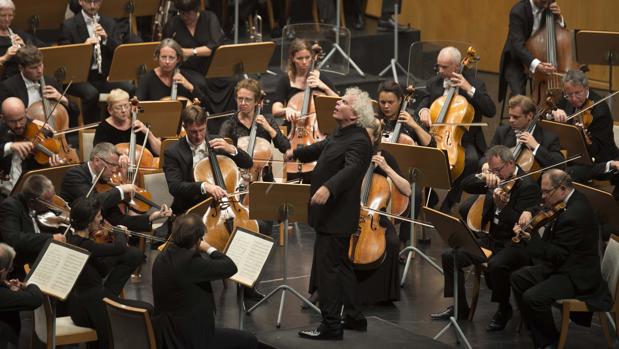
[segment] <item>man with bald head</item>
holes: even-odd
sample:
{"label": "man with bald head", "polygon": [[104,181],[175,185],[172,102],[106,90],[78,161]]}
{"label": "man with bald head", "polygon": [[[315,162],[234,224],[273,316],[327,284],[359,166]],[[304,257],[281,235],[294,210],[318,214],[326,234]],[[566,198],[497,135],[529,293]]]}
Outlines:
{"label": "man with bald head", "polygon": [[[43,167],[33,159],[32,154],[34,147],[33,143],[24,138],[27,125],[32,122],[26,115],[26,109],[24,103],[19,98],[13,97],[9,97],[3,101],[1,106],[0,141],[0,196],[7,196],[10,192],[22,173],[35,169]],[[49,159],[49,166],[55,166],[60,165],[64,162],[56,154]]]}

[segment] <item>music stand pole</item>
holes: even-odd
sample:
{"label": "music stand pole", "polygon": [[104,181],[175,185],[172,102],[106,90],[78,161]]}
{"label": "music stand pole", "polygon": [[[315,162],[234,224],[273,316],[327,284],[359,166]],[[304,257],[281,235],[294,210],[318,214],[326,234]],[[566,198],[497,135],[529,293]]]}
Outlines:
{"label": "music stand pole", "polygon": [[234,44],[238,44],[239,32],[238,34],[239,28],[239,0],[235,0],[234,3]]}
{"label": "music stand pole", "polygon": [[325,63],[333,56],[336,51],[340,53],[353,67],[362,77],[366,77],[364,73],[351,58],[344,51],[339,44],[340,40],[340,30],[341,22],[340,24],[341,8],[341,0],[336,0],[336,28],[335,26],[336,33],[336,42],[334,43],[332,48],[319,65],[319,68],[322,68]]}
{"label": "music stand pole", "polygon": [[407,75],[407,70],[402,67],[398,60],[398,33],[399,25],[398,6],[397,1],[394,5],[394,55],[391,59],[389,64],[379,73],[379,76],[384,76],[391,69],[395,83],[399,83],[398,78],[398,68]]}

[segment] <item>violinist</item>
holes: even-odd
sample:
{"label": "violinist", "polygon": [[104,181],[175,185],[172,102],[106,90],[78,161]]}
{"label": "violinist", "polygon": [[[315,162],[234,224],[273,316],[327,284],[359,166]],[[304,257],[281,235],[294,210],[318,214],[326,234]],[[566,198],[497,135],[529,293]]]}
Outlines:
{"label": "violinist", "polygon": [[[594,211],[586,196],[574,189],[571,178],[564,170],[552,169],[542,174],[541,187],[543,204],[548,211],[553,208],[551,220],[537,230],[530,231],[530,241],[525,240],[526,248],[535,265],[522,268],[511,275],[511,285],[523,320],[531,335],[536,348],[556,347],[560,334],[555,327],[551,307],[557,300],[575,298],[585,302],[589,311],[604,312],[611,308],[612,302],[608,290],[608,286],[602,277],[598,252],[598,230]],[[513,230],[518,233],[533,220],[541,210],[537,207],[523,212]],[[592,312],[585,318],[572,318],[579,324],[589,326]],[[559,204],[566,204],[564,209],[558,209]]]}
{"label": "violinist", "polygon": [[[490,222],[489,235],[479,235],[478,240],[481,246],[493,252],[488,265],[487,281],[492,291],[492,302],[500,303],[486,331],[498,331],[503,329],[513,313],[509,300],[510,295],[509,282],[509,276],[511,272],[528,263],[527,255],[520,249],[510,249],[512,233],[512,228],[524,210],[538,203],[540,198],[539,186],[529,177],[522,178],[508,185],[498,185],[503,181],[525,174],[516,164],[512,151],[504,146],[498,145],[488,149],[485,155],[488,160],[488,167],[479,174],[470,175],[462,181],[462,186],[465,191],[472,194],[485,194],[485,200],[483,205],[482,222]],[[465,280],[462,268],[472,264],[479,264],[484,262],[459,249],[457,257],[459,283],[458,288],[459,306],[457,318],[467,319],[469,309],[465,295]],[[442,264],[445,282],[444,297],[453,297],[453,252],[449,250],[442,253]],[[446,320],[455,313],[454,307],[450,306],[444,311],[430,315],[432,319]]]}
{"label": "violinist", "polygon": [[215,136],[207,135],[207,112],[199,106],[193,105],[183,110],[181,116],[183,126],[187,134],[165,150],[164,170],[170,194],[175,197],[171,207],[175,214],[181,214],[194,205],[210,197],[219,200],[228,194],[225,189],[211,183],[195,181],[193,169],[198,162],[207,157],[209,147],[214,149],[216,153],[231,158],[239,168],[251,168],[253,164],[252,158],[244,151],[228,143],[222,138]]}
{"label": "violinist", "polygon": [[[475,110],[473,122],[479,122],[483,116],[492,117],[497,113],[494,103],[487,93],[485,83],[475,77],[471,70],[464,69],[462,74],[458,73],[461,67],[461,53],[456,47],[445,47],[438,53],[436,67],[438,75],[427,81],[427,94],[421,100],[418,114],[422,123],[427,127],[431,126],[432,121],[429,108],[433,101],[444,95],[445,91],[451,87],[459,87],[459,94],[465,98]],[[458,179],[453,178],[452,188],[449,192],[442,205],[442,210],[447,211],[460,199],[461,193],[459,186],[461,179],[477,170],[480,156],[486,149],[486,145],[482,131],[480,127],[473,126],[462,136],[461,144],[465,151],[465,163],[463,172]]]}
{"label": "violinist", "polygon": [[49,239],[53,239],[57,241],[65,241],[64,235],[56,231],[49,231],[38,225],[37,215],[50,210],[45,203],[50,203],[55,193],[54,185],[48,178],[41,175],[33,175],[26,180],[21,192],[5,199],[0,205],[0,242],[4,242],[10,245],[17,251],[17,255],[11,276],[21,279],[26,275],[23,267],[26,263],[32,265]]}
{"label": "violinist", "polygon": [[538,72],[549,74],[554,73],[557,67],[547,62],[543,62],[532,55],[525,45],[528,39],[539,29],[543,22],[546,8],[553,13],[562,27],[566,27],[558,3],[552,0],[520,0],[512,7],[509,17],[509,26],[508,35],[502,52],[500,64],[499,97],[499,101],[503,101],[506,95],[508,85],[512,96],[525,94],[525,88],[528,78],[525,70],[531,74]]}
{"label": "violinist", "polygon": [[160,153],[161,141],[154,133],[149,131],[147,126],[141,121],[137,119],[132,128],[131,105],[129,99],[129,94],[125,91],[121,89],[113,89],[109,94],[107,101],[107,110],[110,115],[100,123],[96,129],[93,144],[96,145],[103,142],[107,142],[115,145],[121,143],[129,143],[132,131],[136,133],[136,145],[142,145],[147,132],[148,131],[148,141],[145,146],[153,153],[157,155]]}
{"label": "violinist", "polygon": [[[2,123],[0,127],[0,172],[4,173],[6,178],[0,179],[1,195],[7,196],[11,191],[22,173],[43,167],[33,159],[32,154],[35,147],[33,141],[25,139],[27,129],[33,121],[26,116],[26,110],[24,105],[21,100],[15,97],[9,97],[2,102]],[[56,166],[64,164],[64,160],[54,153],[49,159],[49,166]],[[44,136],[52,132],[44,128],[41,132]]]}
{"label": "violinist", "polygon": [[[603,163],[619,157],[619,150],[615,144],[613,130],[613,118],[608,104],[603,102],[595,106],[587,112],[566,121],[567,118],[601,99],[600,95],[589,89],[588,80],[585,73],[579,70],[569,70],[563,78],[564,88],[563,98],[557,104],[558,109],[552,112],[554,121],[570,123],[582,127],[587,139],[589,155],[593,158],[594,164]],[[574,164],[567,167],[567,171],[575,181],[585,183],[592,178],[592,169],[590,165]]]}
{"label": "violinist", "polygon": [[154,54],[155,61],[157,62],[157,67],[141,76],[136,93],[136,97],[141,101],[154,101],[164,99],[170,97],[174,85],[177,85],[177,97],[185,98],[191,101],[196,98],[200,101],[202,106],[206,106],[206,98],[203,92],[198,86],[199,82],[197,82],[192,74],[187,74],[185,68],[180,69],[180,66],[183,61],[183,53],[182,48],[174,39],[166,38],[161,41]]}
{"label": "violinist", "polygon": [[[138,248],[127,245],[126,234],[119,230],[112,232],[103,232],[102,224],[101,204],[95,197],[86,198],[82,197],[71,203],[70,223],[75,232],[67,234],[67,242],[88,251],[90,256],[68,297],[68,311],[73,322],[79,326],[90,327],[96,329],[98,340],[98,348],[109,348],[110,329],[103,298],[106,297],[125,305],[149,310],[152,315],[152,305],[141,301],[121,298],[119,296],[131,274],[141,263],[143,259],[143,254]],[[97,234],[113,234],[113,242],[99,243],[95,242],[93,237]]]}
{"label": "violinist", "polygon": [[[122,225],[133,231],[150,231],[152,227],[152,222],[158,219],[170,216],[172,211],[164,205],[160,209],[149,214],[135,215],[128,215],[125,209],[121,209],[120,204],[136,192],[136,186],[132,184],[120,184],[106,191],[100,191],[95,184],[109,183],[111,177],[120,170],[119,155],[115,146],[109,143],[104,142],[96,145],[91,151],[90,160],[67,171],[62,182],[60,196],[68,202],[72,202],[78,198],[86,196],[92,190],[91,195],[101,201],[103,217],[112,225]],[[95,181],[100,173],[99,183]]]}
{"label": "violinist", "polygon": [[602,163],[595,164],[592,169],[592,176],[598,178],[603,177],[610,178],[610,181],[614,188],[612,193],[615,199],[615,200],[619,202],[619,156],[618,158]]}

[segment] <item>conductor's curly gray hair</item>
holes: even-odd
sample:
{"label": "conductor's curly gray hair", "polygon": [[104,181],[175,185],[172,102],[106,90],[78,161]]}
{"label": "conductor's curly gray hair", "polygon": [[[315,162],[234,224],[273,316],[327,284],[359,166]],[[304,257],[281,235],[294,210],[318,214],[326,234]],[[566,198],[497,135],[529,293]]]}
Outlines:
{"label": "conductor's curly gray hair", "polygon": [[357,116],[357,125],[366,128],[371,127],[374,119],[374,111],[372,105],[372,101],[367,92],[363,91],[357,87],[349,87],[346,91],[345,95],[351,96],[351,107]]}

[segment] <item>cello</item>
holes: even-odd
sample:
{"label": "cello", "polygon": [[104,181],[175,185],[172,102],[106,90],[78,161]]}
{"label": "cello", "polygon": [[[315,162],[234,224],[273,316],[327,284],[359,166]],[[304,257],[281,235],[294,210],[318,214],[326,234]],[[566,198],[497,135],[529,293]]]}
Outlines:
{"label": "cello", "polygon": [[398,143],[403,144],[416,145],[415,141],[409,136],[401,132],[403,122],[398,120],[400,113],[408,108],[408,104],[413,100],[413,95],[415,91],[414,87],[411,85],[409,85],[406,90],[406,94],[400,107],[396,115],[395,116],[397,121],[395,126],[392,132],[386,134],[382,140],[391,143]]}
{"label": "cello", "polygon": [[[464,170],[465,160],[465,151],[461,144],[462,137],[466,131],[464,127],[459,125],[464,123],[469,124],[473,121],[475,112],[473,107],[468,102],[465,97],[458,94],[459,88],[451,86],[448,91],[446,96],[442,96],[436,99],[432,104],[430,108],[430,113],[433,124],[438,123],[443,125],[432,128],[430,133],[434,138],[437,144],[437,148],[447,151],[450,167],[451,176],[454,180],[460,176]],[[479,61],[474,48],[469,47],[467,51],[467,56],[462,60],[459,73],[462,74],[464,67]]]}

